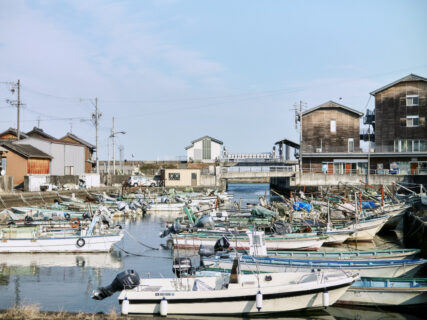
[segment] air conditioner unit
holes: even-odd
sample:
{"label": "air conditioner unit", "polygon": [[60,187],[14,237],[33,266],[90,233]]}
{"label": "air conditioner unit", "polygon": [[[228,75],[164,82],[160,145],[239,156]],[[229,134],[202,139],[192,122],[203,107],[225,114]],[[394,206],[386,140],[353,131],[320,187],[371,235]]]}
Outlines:
{"label": "air conditioner unit", "polygon": [[321,153],[322,152],[322,148],[316,148],[316,153]]}

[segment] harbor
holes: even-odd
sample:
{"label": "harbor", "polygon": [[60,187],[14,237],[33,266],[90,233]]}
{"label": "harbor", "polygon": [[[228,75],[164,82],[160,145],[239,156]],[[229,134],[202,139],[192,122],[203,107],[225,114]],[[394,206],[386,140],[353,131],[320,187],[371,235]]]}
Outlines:
{"label": "harbor", "polygon": [[[111,252],[101,253],[36,253],[2,254],[2,283],[0,287],[2,298],[0,308],[22,304],[39,304],[42,310],[57,311],[65,309],[69,312],[110,313],[113,309],[117,314],[121,313],[120,305],[114,302],[117,295],[101,301],[91,299],[93,292],[105,285],[123,270],[134,269],[144,277],[176,277],[175,272],[172,267],[176,258],[190,257],[192,261],[200,261],[197,249],[173,249],[167,239],[158,236],[170,226],[168,219],[158,213],[147,214],[139,216],[115,218],[114,223],[122,225],[126,233],[122,240],[115,244]],[[377,261],[383,260],[396,262],[420,257],[420,250],[404,253],[398,238],[391,232],[385,232],[375,236],[371,242],[349,243],[331,247],[322,247],[314,253],[318,255],[324,252],[337,252],[334,258],[325,258],[324,262],[341,256],[343,252],[355,252],[363,260],[348,260],[352,257],[342,257],[344,263],[354,262],[373,261],[369,256],[374,251],[375,255],[384,254],[386,258],[376,257]],[[282,200],[269,191],[269,184],[231,184],[228,193],[233,196],[232,201],[253,205],[259,204],[260,197],[268,202]],[[340,306],[330,306],[323,311],[323,315],[332,318],[346,310],[342,306],[352,304],[339,301]],[[385,311],[392,317],[400,318],[401,314],[411,313],[411,309],[397,306],[389,310],[384,305]],[[308,251],[294,251],[295,264],[299,262],[304,255],[308,255]],[[356,309],[355,313],[378,312],[373,310],[357,309],[357,303],[351,307]],[[386,276],[381,266],[377,275]],[[405,276],[399,276],[396,281],[405,281]],[[412,313],[419,311],[420,304],[417,308],[412,308]],[[242,261],[242,272],[247,264]],[[60,285],[62,290],[51,290]],[[277,257],[281,254],[268,251]],[[282,258],[287,258],[285,250]],[[317,318],[316,314],[307,316]],[[314,256],[308,259],[320,259]],[[410,270],[405,266],[405,273]],[[262,263],[257,266],[262,269]],[[360,303],[365,308],[367,304]]]}
{"label": "harbor", "polygon": [[0,319],[104,320],[147,319],[323,319],[340,320],[425,319],[427,309],[427,81],[425,16],[426,0],[324,1],[199,1],[195,0],[95,1],[4,0],[0,2],[0,188]]}

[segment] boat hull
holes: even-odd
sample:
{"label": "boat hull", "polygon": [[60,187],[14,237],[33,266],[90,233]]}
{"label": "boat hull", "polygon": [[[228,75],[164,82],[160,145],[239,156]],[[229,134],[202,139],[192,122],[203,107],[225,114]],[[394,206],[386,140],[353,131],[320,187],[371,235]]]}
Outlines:
{"label": "boat hull", "polygon": [[[306,250],[310,249],[314,249],[316,250],[321,247],[326,240],[325,238],[317,237],[312,237],[308,238],[284,239],[286,238],[274,240],[266,239],[266,244],[267,250],[283,250],[302,249]],[[221,236],[219,234],[218,238],[209,238],[187,237],[173,237],[174,248],[198,248],[202,245],[210,246],[214,246],[216,242]],[[234,248],[237,250],[249,250],[250,248],[249,239],[230,239],[230,248]]]}
{"label": "boat hull", "polygon": [[[114,244],[120,241],[123,237],[123,233],[115,235],[83,236],[74,236],[59,238],[41,238],[31,239],[27,238],[13,239],[8,239],[2,238],[0,241],[0,253],[39,253],[56,252],[61,253],[70,252],[74,253],[83,252],[107,252],[111,251]],[[79,240],[80,246],[77,243],[79,239],[84,239],[84,244]]]}
{"label": "boat hull", "polygon": [[[342,270],[358,274],[362,277],[386,277],[393,278],[405,275],[409,276],[414,274],[420,269],[424,262],[422,259],[415,263],[403,262],[401,264],[400,260],[388,261],[389,262],[376,265],[368,262],[361,264],[357,264],[356,261],[338,261],[326,263],[325,261],[316,262],[315,260],[301,261],[289,259],[279,263],[272,262],[270,263],[264,263],[259,260],[257,264],[253,261],[249,262],[246,260],[240,263],[240,270],[244,271],[257,272],[258,269],[261,272],[309,272],[314,269],[319,269],[331,271]],[[203,263],[206,268],[217,270],[232,270],[233,259],[218,259],[204,258]]]}
{"label": "boat hull", "polygon": [[423,305],[427,304],[427,288],[380,288],[350,287],[336,303],[340,304],[370,306],[400,306]]}
{"label": "boat hull", "polygon": [[[253,281],[240,284],[230,284],[227,289],[195,291],[191,290],[162,290],[158,287],[153,286],[149,287],[142,286],[140,290],[123,290],[118,299],[121,305],[126,296],[129,302],[127,310],[129,314],[160,314],[160,303],[164,298],[167,302],[167,314],[221,315],[252,314],[264,314],[316,308],[325,306],[324,295],[326,290],[328,295],[329,305],[335,303],[349,287],[357,276],[353,276],[344,280],[334,281],[330,283],[314,282],[306,283],[294,283],[290,285],[276,285],[259,289]],[[258,291],[262,291],[262,309],[258,311],[256,303],[256,296]],[[191,289],[192,279],[182,279],[183,286],[189,281]],[[175,284],[180,287],[178,279]]]}
{"label": "boat hull", "polygon": [[384,217],[380,218],[366,221],[360,222],[348,228],[355,231],[352,235],[350,235],[347,241],[372,241],[375,236],[387,221],[388,217]]}

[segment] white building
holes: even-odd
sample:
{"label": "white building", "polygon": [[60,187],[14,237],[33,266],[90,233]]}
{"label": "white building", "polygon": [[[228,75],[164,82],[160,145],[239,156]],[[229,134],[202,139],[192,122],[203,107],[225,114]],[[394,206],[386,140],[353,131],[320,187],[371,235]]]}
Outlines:
{"label": "white building", "polygon": [[32,137],[31,137],[14,142],[16,144],[28,144],[44,152],[53,157],[50,164],[50,175],[81,175],[85,173],[85,146],[64,141],[60,141],[55,139],[48,139]]}
{"label": "white building", "polygon": [[187,152],[187,161],[192,162],[190,161],[212,162],[221,159],[223,142],[209,136],[205,136],[191,142],[191,145],[185,148]]}

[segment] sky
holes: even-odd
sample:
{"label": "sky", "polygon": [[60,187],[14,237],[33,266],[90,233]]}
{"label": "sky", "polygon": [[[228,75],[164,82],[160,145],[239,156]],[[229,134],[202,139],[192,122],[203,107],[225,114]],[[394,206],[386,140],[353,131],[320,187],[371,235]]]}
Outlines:
{"label": "sky", "polygon": [[350,1],[284,1],[222,0],[210,1],[190,0],[92,1],[0,0],[0,132],[16,125],[16,109],[5,100],[16,100],[16,93],[12,95],[10,82],[21,81],[21,99],[24,104],[21,113],[21,129],[25,132],[38,125],[49,134],[61,139],[69,131],[95,145],[95,129],[91,120],[96,96],[101,114],[99,136],[99,158],[106,159],[113,116],[116,130],[127,132],[117,135],[117,147],[123,146],[125,160],[172,160],[185,155],[185,147],[197,138],[208,135],[222,141],[230,153],[247,153],[270,152],[276,141],[286,138],[298,142],[299,136],[295,126],[294,104],[303,101],[305,110],[331,100],[363,112],[374,107],[370,92],[411,73],[427,77],[427,1],[420,0]]}

